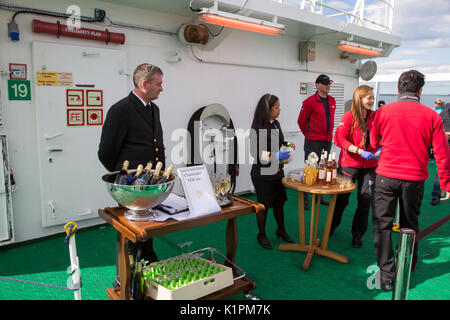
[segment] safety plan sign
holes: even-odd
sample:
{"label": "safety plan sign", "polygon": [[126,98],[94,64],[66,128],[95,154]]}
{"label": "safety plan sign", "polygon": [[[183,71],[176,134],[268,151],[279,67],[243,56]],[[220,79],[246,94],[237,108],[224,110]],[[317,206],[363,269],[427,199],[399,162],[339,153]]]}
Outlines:
{"label": "safety plan sign", "polygon": [[66,89],[66,104],[67,126],[94,126],[103,124],[103,90],[81,89]]}

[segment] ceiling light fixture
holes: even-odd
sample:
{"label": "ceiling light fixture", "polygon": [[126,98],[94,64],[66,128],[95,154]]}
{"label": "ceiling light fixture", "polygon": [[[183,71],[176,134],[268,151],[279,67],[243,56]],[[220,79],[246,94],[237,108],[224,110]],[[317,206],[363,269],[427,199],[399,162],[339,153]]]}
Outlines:
{"label": "ceiling light fixture", "polygon": [[384,49],[370,46],[368,46],[352,42],[342,40],[338,42],[338,48],[343,51],[356,53],[364,55],[375,56],[379,56],[382,54],[383,50]]}
{"label": "ceiling light fixture", "polygon": [[272,35],[279,35],[284,33],[286,26],[274,22],[270,22],[245,16],[230,13],[208,8],[202,8],[199,14],[199,20],[206,23],[228,27],[238,29],[255,32]]}

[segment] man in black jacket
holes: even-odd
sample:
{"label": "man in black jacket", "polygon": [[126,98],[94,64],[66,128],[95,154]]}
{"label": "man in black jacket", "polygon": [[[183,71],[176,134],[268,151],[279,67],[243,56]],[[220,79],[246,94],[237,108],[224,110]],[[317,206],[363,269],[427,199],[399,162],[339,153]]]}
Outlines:
{"label": "man in black jacket", "polygon": [[[160,120],[160,114],[158,106],[151,101],[158,98],[162,89],[162,79],[163,73],[159,67],[145,63],[136,67],[133,75],[134,89],[128,96],[114,104],[108,111],[102,130],[98,153],[99,159],[107,170],[114,171],[120,170],[124,161],[129,160],[129,169],[135,169],[140,164],[144,165],[149,161],[155,163],[161,161],[165,165],[165,154],[163,140],[163,132]],[[135,257],[139,248],[141,252],[140,257],[151,262],[158,260],[153,248],[153,238],[145,242],[138,242],[136,245],[129,241],[129,248]]]}
{"label": "man in black jacket", "polygon": [[160,68],[149,64],[140,64],[134,72],[133,79],[135,87],[129,95],[112,106],[108,112],[102,130],[101,138],[98,152],[98,156],[101,162],[107,170],[112,171],[120,170],[125,159],[130,162],[129,169],[136,169],[139,163],[144,165],[149,161],[153,161],[155,165],[157,161],[165,162],[165,157],[163,141],[163,132],[160,120],[160,114],[158,106],[151,101],[158,98],[161,91],[163,91],[162,84],[162,78],[163,74]]}

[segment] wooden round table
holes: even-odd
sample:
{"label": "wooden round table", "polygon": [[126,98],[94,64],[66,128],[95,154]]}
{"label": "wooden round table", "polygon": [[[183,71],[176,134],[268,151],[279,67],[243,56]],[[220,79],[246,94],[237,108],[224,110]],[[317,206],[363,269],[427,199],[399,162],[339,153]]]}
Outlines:
{"label": "wooden round table", "polygon": [[[300,243],[288,244],[280,244],[278,248],[279,250],[308,252],[302,266],[303,270],[308,271],[313,255],[318,254],[335,260],[342,263],[348,263],[347,257],[329,250],[327,250],[328,241],[337,195],[352,192],[355,188],[354,182],[349,187],[342,189],[336,184],[330,187],[320,184],[315,184],[310,186],[289,178],[284,177],[281,182],[288,188],[298,191],[299,237]],[[326,221],[324,229],[322,242],[320,247],[320,239],[317,238],[321,196],[324,195],[331,195]],[[308,246],[305,243],[305,229],[304,206],[304,192],[312,194],[311,220],[310,225],[310,237]]]}

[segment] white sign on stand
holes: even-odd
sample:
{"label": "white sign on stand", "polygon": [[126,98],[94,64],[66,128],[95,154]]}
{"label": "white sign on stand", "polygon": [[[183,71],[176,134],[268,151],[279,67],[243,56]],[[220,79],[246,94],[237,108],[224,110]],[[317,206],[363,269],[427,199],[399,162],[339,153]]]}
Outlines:
{"label": "white sign on stand", "polygon": [[190,216],[195,217],[220,212],[221,209],[216,200],[211,182],[205,165],[198,166],[195,166],[176,169],[180,178],[190,210]]}

